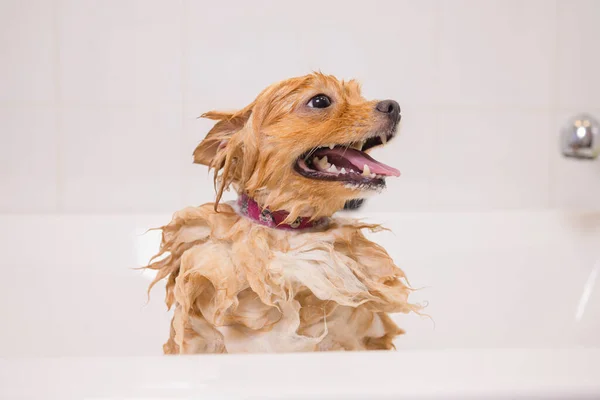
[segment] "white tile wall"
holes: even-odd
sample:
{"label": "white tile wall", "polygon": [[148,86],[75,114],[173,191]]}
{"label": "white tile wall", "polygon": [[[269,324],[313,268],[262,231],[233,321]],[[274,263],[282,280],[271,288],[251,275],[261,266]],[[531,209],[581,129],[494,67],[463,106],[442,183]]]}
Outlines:
{"label": "white tile wall", "polygon": [[194,118],[206,110],[243,107],[265,86],[277,80],[318,69],[344,78],[359,77],[368,97],[398,99],[404,112],[401,136],[390,146],[374,154],[383,161],[395,164],[404,173],[400,179],[390,180],[388,191],[366,203],[374,210],[470,210],[563,207],[600,207],[600,162],[579,163],[562,158],[557,151],[558,130],[570,114],[586,110],[600,118],[600,52],[596,51],[600,1],[588,0],[506,0],[349,1],[308,1],[293,3],[270,0],[219,2],[152,0],[8,0],[0,2],[0,212],[170,212],[185,205],[202,203],[213,199],[212,182],[204,167],[191,164],[191,153],[211,124]]}
{"label": "white tile wall", "polygon": [[62,117],[62,159],[60,173],[63,180],[62,211],[89,212],[155,212],[179,207],[183,182],[179,159],[181,143],[181,113],[179,107],[159,106],[148,108],[80,106],[63,108]]}
{"label": "white tile wall", "polygon": [[59,19],[58,39],[60,51],[59,69],[63,103],[70,105],[102,105],[115,106],[137,104],[181,104],[182,14],[181,1],[124,1],[62,0],[58,3]]}
{"label": "white tile wall", "polygon": [[558,77],[557,82],[558,86],[557,101],[558,105],[564,108],[576,107],[578,109],[588,110],[600,108],[600,80],[598,76],[600,69],[600,55],[598,51],[600,8],[599,2],[595,0],[576,0],[574,1],[559,1],[558,6],[558,27],[557,34],[558,50],[557,61]]}
{"label": "white tile wall", "polygon": [[549,151],[557,148],[550,140],[548,133],[551,129],[550,113],[545,111],[536,111],[506,110],[502,112],[461,109],[462,110],[442,110],[439,115],[439,128],[433,153],[434,165],[432,192],[435,205],[441,208],[462,209],[544,208],[549,206]]}
{"label": "white tile wall", "polygon": [[55,99],[56,80],[55,82],[57,43],[54,36],[54,20],[55,12],[52,2],[47,0],[2,0],[0,4],[0,105],[11,105],[15,103],[26,103],[32,105],[51,105]]}
{"label": "white tile wall", "polygon": [[439,55],[439,67],[440,103],[447,107],[464,106],[478,108],[548,108],[552,103],[552,84],[554,80],[554,57],[556,49],[556,11],[554,2],[543,0],[509,0],[499,1],[454,0],[440,2],[439,28],[440,32]]}
{"label": "white tile wall", "polygon": [[0,112],[0,210],[6,212],[33,213],[56,211],[57,203],[57,147],[56,114],[54,107],[42,106],[2,106]]}

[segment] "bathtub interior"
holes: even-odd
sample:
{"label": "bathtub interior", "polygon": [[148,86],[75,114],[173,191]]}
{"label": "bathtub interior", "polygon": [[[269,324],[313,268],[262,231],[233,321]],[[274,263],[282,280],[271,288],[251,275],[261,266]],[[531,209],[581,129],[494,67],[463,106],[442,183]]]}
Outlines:
{"label": "bathtub interior", "polygon": [[[408,332],[395,342],[399,351],[466,349],[566,349],[600,347],[600,296],[597,282],[600,271],[600,212],[515,211],[478,213],[425,213],[356,215],[369,221],[381,223],[391,231],[373,234],[372,239],[383,245],[406,273],[415,290],[412,301],[427,304],[426,315],[394,315],[395,321]],[[168,335],[170,316],[163,302],[164,291],[160,283],[147,298],[146,288],[152,278],[151,273],[134,269],[147,261],[157,248],[160,232],[145,230],[164,224],[170,215],[12,215],[1,217],[0,236],[5,252],[1,261],[0,300],[5,307],[0,308],[0,357],[160,356],[162,346]]]}

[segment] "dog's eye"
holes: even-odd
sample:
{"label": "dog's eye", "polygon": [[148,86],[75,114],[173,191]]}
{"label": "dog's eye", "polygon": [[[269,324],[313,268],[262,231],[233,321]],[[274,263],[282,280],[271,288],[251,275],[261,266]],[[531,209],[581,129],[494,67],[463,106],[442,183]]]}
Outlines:
{"label": "dog's eye", "polygon": [[310,100],[307,105],[312,108],[326,108],[330,106],[331,104],[331,99],[327,96],[323,94],[319,94],[311,99]]}

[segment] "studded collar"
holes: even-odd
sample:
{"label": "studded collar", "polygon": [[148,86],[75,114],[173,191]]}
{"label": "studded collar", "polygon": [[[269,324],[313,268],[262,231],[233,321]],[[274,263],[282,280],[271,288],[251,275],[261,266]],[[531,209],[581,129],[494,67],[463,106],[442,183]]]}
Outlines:
{"label": "studded collar", "polygon": [[255,200],[244,194],[239,196],[237,203],[238,205],[239,213],[261,225],[273,228],[287,230],[300,230],[321,227],[328,223],[329,218],[325,217],[312,221],[310,217],[299,217],[291,223],[282,223],[288,217],[289,213],[283,210],[272,211],[267,208],[261,208]]}

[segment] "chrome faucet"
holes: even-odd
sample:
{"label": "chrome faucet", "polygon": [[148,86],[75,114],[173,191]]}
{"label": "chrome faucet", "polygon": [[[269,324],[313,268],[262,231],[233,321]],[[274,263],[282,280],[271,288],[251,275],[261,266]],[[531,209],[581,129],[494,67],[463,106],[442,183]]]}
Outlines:
{"label": "chrome faucet", "polygon": [[569,157],[586,160],[592,160],[597,158],[600,154],[600,123],[588,114],[580,114],[570,119],[567,125],[565,125],[561,131],[561,151],[564,156]]}

